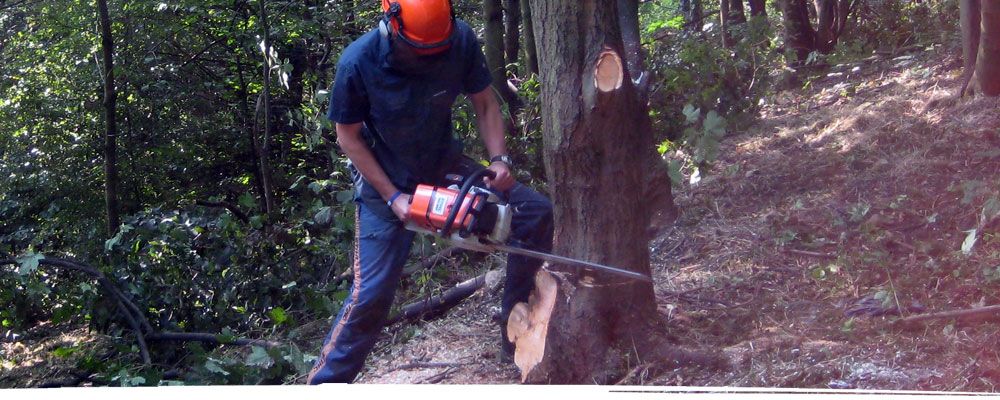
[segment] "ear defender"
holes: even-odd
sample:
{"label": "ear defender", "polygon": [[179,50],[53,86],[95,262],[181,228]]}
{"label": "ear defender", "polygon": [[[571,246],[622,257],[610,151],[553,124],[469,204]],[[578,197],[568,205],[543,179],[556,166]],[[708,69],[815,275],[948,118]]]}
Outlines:
{"label": "ear defender", "polygon": [[391,2],[387,11],[385,11],[382,19],[380,20],[378,28],[381,36],[391,40],[394,32],[392,24],[392,18],[395,17],[400,28],[402,31],[402,21],[400,17],[401,7],[398,2]]}

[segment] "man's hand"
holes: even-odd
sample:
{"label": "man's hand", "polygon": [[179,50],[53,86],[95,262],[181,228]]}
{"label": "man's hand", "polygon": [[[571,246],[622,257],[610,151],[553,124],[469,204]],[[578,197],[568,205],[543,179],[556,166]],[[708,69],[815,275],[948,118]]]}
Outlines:
{"label": "man's hand", "polygon": [[407,219],[407,214],[410,207],[411,199],[411,195],[403,193],[397,197],[391,205],[391,209],[396,216],[399,220],[405,223]]}
{"label": "man's hand", "polygon": [[483,178],[489,188],[499,192],[505,192],[512,188],[516,182],[507,164],[498,161],[491,164],[488,169],[494,172],[496,175],[495,179]]}

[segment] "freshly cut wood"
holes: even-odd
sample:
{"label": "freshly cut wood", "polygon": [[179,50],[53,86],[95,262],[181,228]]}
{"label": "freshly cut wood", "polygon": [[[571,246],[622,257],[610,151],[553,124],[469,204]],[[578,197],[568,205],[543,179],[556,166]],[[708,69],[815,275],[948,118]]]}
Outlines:
{"label": "freshly cut wood", "polygon": [[558,283],[551,274],[543,268],[535,276],[535,289],[530,296],[528,303],[519,303],[514,306],[509,317],[507,327],[509,340],[515,344],[516,351],[514,358],[515,363],[521,371],[522,382],[526,382],[529,376],[535,368],[542,360],[545,354],[546,339],[552,314],[558,293]]}
{"label": "freshly cut wood", "polygon": [[605,48],[599,56],[595,67],[594,76],[594,85],[602,92],[610,92],[621,88],[623,82],[624,76],[622,61],[619,55],[613,50],[609,48]]}

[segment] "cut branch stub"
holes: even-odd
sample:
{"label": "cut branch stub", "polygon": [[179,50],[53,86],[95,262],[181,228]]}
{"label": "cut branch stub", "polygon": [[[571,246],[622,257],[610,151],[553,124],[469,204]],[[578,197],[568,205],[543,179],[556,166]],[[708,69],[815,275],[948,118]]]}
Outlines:
{"label": "cut branch stub", "polygon": [[621,58],[615,51],[609,48],[605,48],[598,57],[594,72],[594,77],[595,85],[600,92],[607,93],[621,88],[624,78],[624,72]]}
{"label": "cut branch stub", "polygon": [[546,337],[548,332],[549,323],[557,296],[558,285],[555,279],[544,268],[539,270],[535,277],[535,289],[530,296],[528,303],[519,303],[514,306],[508,320],[507,327],[509,340],[515,344],[516,350],[514,358],[515,363],[521,371],[522,381],[526,381],[530,372],[541,362],[545,354]]}

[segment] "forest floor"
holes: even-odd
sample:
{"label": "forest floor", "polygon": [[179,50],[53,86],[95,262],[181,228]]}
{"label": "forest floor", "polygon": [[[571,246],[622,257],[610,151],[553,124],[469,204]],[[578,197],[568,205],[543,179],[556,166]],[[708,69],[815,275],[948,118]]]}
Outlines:
{"label": "forest floor", "polygon": [[[674,191],[681,214],[674,223],[656,225],[658,233],[650,245],[658,307],[676,344],[686,348],[722,351],[734,364],[729,372],[684,367],[663,373],[647,364],[623,373],[621,384],[643,385],[725,386],[995,391],[1000,381],[1000,325],[990,321],[936,320],[907,327],[894,326],[893,321],[911,315],[1000,304],[1000,100],[980,97],[955,99],[960,66],[954,58],[955,49],[938,46],[915,54],[878,57],[835,67],[800,90],[783,91],[769,98],[754,124],[731,123],[716,166],[701,180]],[[521,376],[515,366],[499,361],[499,287],[489,285],[440,319],[388,327],[357,381],[366,383],[516,384]],[[69,343],[107,349],[110,339],[78,327],[41,324],[16,340],[0,339],[6,365],[0,365],[0,387],[35,386],[65,376],[79,361],[61,348]],[[299,328],[300,348],[318,350],[330,321],[320,320]],[[481,269],[502,265],[500,257],[491,254]]]}
{"label": "forest floor", "polygon": [[[944,319],[899,328],[891,322],[904,316],[1000,304],[1000,100],[980,97],[955,100],[960,70],[952,49],[936,46],[919,53],[879,57],[835,67],[802,90],[783,91],[768,99],[758,120],[745,130],[731,126],[713,171],[698,183],[676,191],[680,218],[662,229],[650,246],[659,309],[677,343],[688,348],[721,350],[733,361],[734,369],[722,372],[688,368],[655,374],[649,366],[639,366],[623,376],[622,384],[658,385],[995,391],[1000,382],[1000,326],[993,322]],[[499,362],[499,328],[494,316],[499,308],[499,289],[484,290],[441,319],[390,329],[359,378],[362,383],[514,384],[520,381],[516,367]]]}

